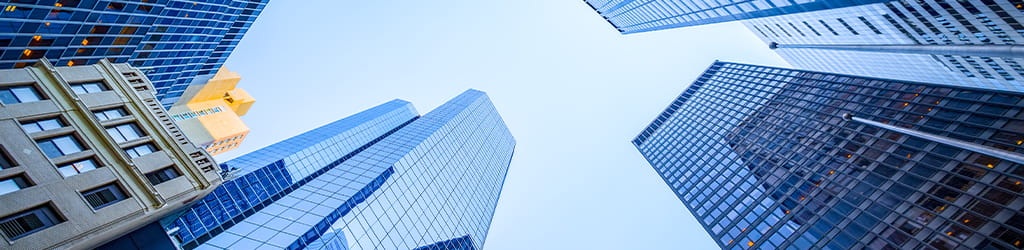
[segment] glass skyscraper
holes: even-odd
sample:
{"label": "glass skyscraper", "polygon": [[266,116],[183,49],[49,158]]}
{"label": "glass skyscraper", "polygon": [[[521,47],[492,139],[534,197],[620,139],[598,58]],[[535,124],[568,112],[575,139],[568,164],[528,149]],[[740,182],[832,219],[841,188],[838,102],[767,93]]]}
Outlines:
{"label": "glass skyscraper", "polygon": [[[722,62],[716,62],[631,141],[722,249],[1020,249],[1024,240],[1024,166],[1020,157],[1024,150],[1024,93],[863,77]],[[935,137],[955,139],[986,146],[990,151],[979,153],[947,143],[936,142]],[[902,134],[889,126],[935,135],[930,139]],[[1002,153],[1017,154],[1017,158],[992,156]],[[844,119],[843,114],[852,114],[853,120]]]}
{"label": "glass skyscraper", "polygon": [[421,117],[409,102],[395,100],[323,126],[223,163],[221,167],[235,176],[179,216],[170,217],[161,223],[184,249],[203,248],[253,249],[261,248],[360,249],[475,249],[483,246],[514,149],[515,141],[485,92],[469,90]]}
{"label": "glass skyscraper", "polygon": [[768,0],[734,1],[674,0],[584,0],[590,7],[596,11],[614,27],[622,33],[628,34],[716,23],[821,10],[866,4],[885,2],[891,0],[824,0],[812,1],[808,0],[792,1]]}
{"label": "glass skyscraper", "polygon": [[938,0],[934,1],[897,1],[747,20],[742,22],[768,44],[775,43],[776,52],[796,68],[912,81],[953,84],[1003,90],[1024,91],[1024,70],[1020,56],[1012,57],[986,56],[979,54],[905,53],[851,47],[851,45],[866,45],[884,49],[896,45],[925,48],[946,48],[952,45],[979,48],[1015,45],[1024,40],[1024,16],[1019,3],[1005,0],[975,1]]}
{"label": "glass skyscraper", "polygon": [[0,69],[17,68],[30,66],[40,58],[46,58],[58,66],[95,64],[103,57],[115,63],[128,63],[142,70],[156,87],[157,96],[165,107],[172,105],[187,87],[194,82],[201,84],[218,70],[269,0],[156,0],[131,2],[106,0],[20,0],[0,2],[0,52]]}

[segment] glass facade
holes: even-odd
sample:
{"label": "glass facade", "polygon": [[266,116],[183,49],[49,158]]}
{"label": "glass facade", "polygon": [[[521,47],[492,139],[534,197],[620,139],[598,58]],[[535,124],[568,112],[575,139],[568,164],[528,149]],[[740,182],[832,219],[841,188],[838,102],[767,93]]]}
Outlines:
{"label": "glass facade", "polygon": [[134,2],[107,0],[19,0],[0,3],[0,64],[0,69],[17,68],[33,65],[39,58],[47,58],[56,65],[64,66],[93,64],[104,58],[116,63],[127,62],[141,69],[156,87],[157,96],[165,107],[173,104],[188,86],[194,82],[203,82],[215,74],[269,0],[157,0]]}
{"label": "glass facade", "polygon": [[[1005,0],[977,1],[938,0],[934,1],[899,1],[747,20],[742,22],[765,42],[792,45],[1011,45],[1024,40],[1024,13],[1018,3]],[[1000,58],[996,57],[893,53],[807,48],[780,48],[775,51],[794,67],[811,70],[913,81],[953,84],[1001,90],[1024,91],[1024,85],[1020,82],[1024,75],[1021,58]]]}
{"label": "glass facade", "polygon": [[165,229],[172,232],[177,228],[176,237],[184,248],[256,249],[261,247],[300,249],[410,249],[455,239],[440,245],[449,247],[428,249],[474,249],[483,245],[513,151],[514,139],[484,92],[469,90],[420,118],[409,102],[396,100],[299,135],[224,163],[221,167],[237,175],[179,216],[171,217],[163,222]]}
{"label": "glass facade", "polygon": [[772,249],[1019,249],[1024,239],[1024,188],[1021,184],[1024,166],[1013,162],[843,119],[841,115],[849,113],[857,117],[1024,154],[1024,93],[999,91],[776,68],[717,61],[632,141],[637,148],[712,237],[724,249],[768,248]]}
{"label": "glass facade", "polygon": [[795,1],[769,0],[729,1],[679,0],[584,0],[587,4],[623,34],[627,34],[660,30],[740,20],[805,12],[883,2],[891,0],[799,0]]}

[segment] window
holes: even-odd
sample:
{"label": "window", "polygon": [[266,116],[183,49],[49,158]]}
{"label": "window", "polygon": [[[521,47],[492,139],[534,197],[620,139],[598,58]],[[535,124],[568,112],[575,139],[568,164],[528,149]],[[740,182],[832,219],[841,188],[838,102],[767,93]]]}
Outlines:
{"label": "window", "polygon": [[876,34],[882,34],[882,32],[865,18],[865,17],[862,16],[857,18],[864,23],[866,25]]}
{"label": "window", "polygon": [[98,120],[105,121],[123,117],[127,115],[127,112],[122,108],[111,108],[113,109],[108,109],[96,111],[94,113]]}
{"label": "window", "polygon": [[32,184],[22,175],[18,175],[9,177],[0,178],[0,195],[1,195],[13,192],[32,186]]}
{"label": "window", "polygon": [[100,187],[85,191],[81,193],[92,208],[97,209],[110,205],[127,198],[127,197],[121,188],[116,183],[112,183]]}
{"label": "window", "polygon": [[1,146],[0,147],[0,169],[4,169],[11,168],[17,165],[10,157],[7,153],[6,149]]}
{"label": "window", "polygon": [[80,160],[70,163],[58,165],[57,169],[64,177],[68,177],[96,169],[98,165],[97,165],[95,160],[91,159],[83,159],[85,160]]}
{"label": "window", "polygon": [[32,133],[61,128],[67,125],[59,118],[50,118],[48,119],[43,119],[31,121],[23,122],[21,126],[28,133]]}
{"label": "window", "polygon": [[37,91],[34,87],[30,86],[13,86],[11,87],[0,87],[0,101],[4,104],[11,104],[29,102],[38,101],[42,99]]}
{"label": "window", "polygon": [[838,36],[839,34],[830,26],[823,20],[818,20],[820,24],[821,24],[829,31],[834,35]]}
{"label": "window", "polygon": [[57,216],[49,205],[44,205],[8,216],[0,218],[0,229],[11,241],[39,231],[62,222],[63,220]]}
{"label": "window", "polygon": [[156,185],[162,183],[180,176],[180,174],[174,167],[168,167],[146,174],[146,176],[153,185]]}
{"label": "window", "polygon": [[57,137],[45,139],[37,141],[37,144],[49,158],[54,158],[82,151],[84,150],[79,141],[72,135],[66,135]]}
{"label": "window", "polygon": [[119,143],[139,138],[146,135],[138,128],[137,124],[131,123],[126,123],[128,124],[123,124],[112,127],[106,128],[107,133],[111,135],[114,140]]}
{"label": "window", "polygon": [[107,90],[106,85],[100,81],[95,82],[89,82],[75,83],[71,83],[71,88],[76,94],[93,93],[105,91]]}
{"label": "window", "polygon": [[197,110],[185,112],[178,114],[172,115],[172,118],[177,121],[178,120],[182,120],[194,118],[211,114],[218,113],[223,111],[223,107],[217,106],[219,107],[206,108],[201,110]]}
{"label": "window", "polygon": [[127,149],[125,149],[126,153],[132,158],[135,158],[152,153],[156,151],[155,147],[151,144],[146,144],[137,146]]}

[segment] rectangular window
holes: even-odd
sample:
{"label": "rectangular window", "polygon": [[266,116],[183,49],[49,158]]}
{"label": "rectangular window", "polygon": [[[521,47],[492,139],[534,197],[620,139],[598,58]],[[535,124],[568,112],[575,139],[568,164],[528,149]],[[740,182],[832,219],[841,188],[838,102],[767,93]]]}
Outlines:
{"label": "rectangular window", "polygon": [[44,205],[1,218],[0,219],[0,230],[6,235],[9,240],[14,240],[26,236],[62,222],[63,220],[55,213],[53,208],[49,205]]}
{"label": "rectangular window", "polygon": [[820,24],[821,24],[829,31],[834,35],[838,36],[839,34],[823,20],[818,20]]}
{"label": "rectangular window", "polygon": [[23,122],[21,126],[28,133],[32,133],[61,128],[67,125],[59,118],[50,118],[48,119],[43,119]]}
{"label": "rectangular window", "polygon": [[865,18],[865,17],[860,16],[862,17],[858,17],[859,21],[860,20],[866,25],[876,34],[882,34],[882,32]]}
{"label": "rectangular window", "polygon": [[125,200],[127,197],[121,188],[116,183],[112,183],[103,186],[82,192],[81,193],[92,208],[98,209],[115,203],[122,200]]}
{"label": "rectangular window", "polygon": [[124,142],[131,140],[137,139],[145,135],[139,128],[136,124],[132,123],[128,123],[106,128],[107,133],[111,135],[114,140],[119,143]]}
{"label": "rectangular window", "polygon": [[4,169],[11,168],[17,166],[16,162],[11,159],[11,158],[4,147],[0,146],[0,169]]}
{"label": "rectangular window", "polygon": [[135,158],[152,153],[156,151],[155,147],[151,144],[147,143],[148,144],[144,144],[130,148],[124,150],[131,158]]}
{"label": "rectangular window", "polygon": [[38,145],[48,157],[53,158],[83,151],[84,149],[78,139],[71,135],[66,135],[57,137],[39,140],[37,142]]}
{"label": "rectangular window", "polygon": [[96,169],[98,166],[94,159],[83,159],[70,163],[59,165],[57,167],[58,171],[65,177],[68,177]]}
{"label": "rectangular window", "polygon": [[13,192],[32,186],[32,184],[22,175],[13,176],[2,178],[0,178],[0,195],[1,195]]}
{"label": "rectangular window", "polygon": [[853,34],[855,35],[859,35],[859,33],[855,30],[844,20],[840,18],[835,19],[837,20],[847,29]]}
{"label": "rectangular window", "polygon": [[170,180],[180,176],[180,173],[173,167],[168,167],[146,174],[146,176],[153,185],[156,185]]}
{"label": "rectangular window", "polygon": [[11,104],[29,102],[37,101],[42,100],[37,90],[32,86],[13,86],[9,87],[0,87],[0,101],[4,104]]}
{"label": "rectangular window", "polygon": [[111,108],[113,109],[108,109],[96,111],[94,113],[98,120],[105,121],[123,117],[127,116],[127,112],[122,108]]}
{"label": "rectangular window", "polygon": [[77,94],[93,93],[105,91],[107,90],[106,86],[101,80],[96,82],[90,82],[72,83],[70,84],[73,91]]}

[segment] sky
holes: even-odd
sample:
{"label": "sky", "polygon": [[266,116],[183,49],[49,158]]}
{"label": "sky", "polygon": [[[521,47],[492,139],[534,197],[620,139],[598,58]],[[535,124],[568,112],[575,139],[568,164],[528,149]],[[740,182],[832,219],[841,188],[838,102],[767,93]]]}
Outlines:
{"label": "sky", "polygon": [[629,141],[715,60],[778,66],[789,66],[737,22],[627,35],[621,35],[581,0],[492,0],[376,1],[274,0],[268,5],[225,64],[244,78],[239,85],[258,100],[244,119],[252,131],[239,149],[216,156],[221,162],[396,98],[410,101],[424,114],[470,87],[487,92],[518,142],[484,249],[714,249],[718,247]]}

